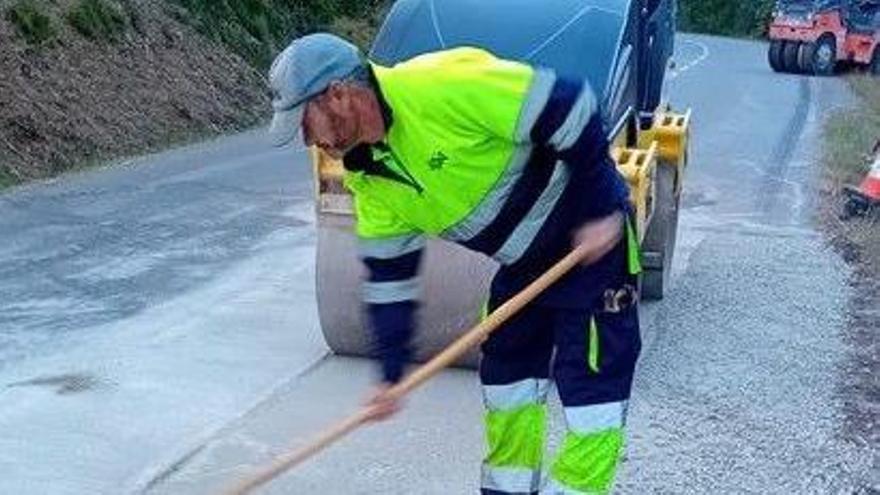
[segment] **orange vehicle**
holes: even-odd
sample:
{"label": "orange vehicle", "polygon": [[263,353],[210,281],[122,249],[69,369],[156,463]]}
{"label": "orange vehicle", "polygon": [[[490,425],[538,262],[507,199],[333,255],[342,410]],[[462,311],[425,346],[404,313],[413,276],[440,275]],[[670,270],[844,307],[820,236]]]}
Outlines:
{"label": "orange vehicle", "polygon": [[880,0],[780,0],[777,5],[769,31],[770,44],[768,58],[773,71],[781,72],[826,75],[834,74],[837,69],[847,65],[863,67],[876,75],[880,75],[880,7]]}

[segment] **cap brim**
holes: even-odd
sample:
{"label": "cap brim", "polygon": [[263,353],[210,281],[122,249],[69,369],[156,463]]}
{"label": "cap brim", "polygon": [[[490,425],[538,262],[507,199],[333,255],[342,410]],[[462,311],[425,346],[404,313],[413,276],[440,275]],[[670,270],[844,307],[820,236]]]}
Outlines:
{"label": "cap brim", "polygon": [[303,114],[305,105],[299,105],[292,109],[279,112],[277,110],[274,115],[268,131],[271,141],[274,146],[283,146],[289,144],[301,144],[303,140],[301,131]]}

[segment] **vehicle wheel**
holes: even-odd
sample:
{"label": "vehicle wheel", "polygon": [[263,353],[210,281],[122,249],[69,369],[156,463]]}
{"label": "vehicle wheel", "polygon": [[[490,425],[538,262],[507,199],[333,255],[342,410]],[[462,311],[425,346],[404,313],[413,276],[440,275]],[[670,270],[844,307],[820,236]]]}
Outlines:
{"label": "vehicle wheel", "polygon": [[812,72],[817,75],[828,76],[834,74],[836,62],[836,41],[834,37],[830,35],[823,35],[817,42],[811,58]]}
{"label": "vehicle wheel", "polygon": [[782,60],[782,54],[785,43],[783,40],[772,40],[768,49],[768,63],[775,72],[783,72],[784,70]]}
{"label": "vehicle wheel", "polygon": [[783,48],[783,65],[785,72],[796,74],[801,73],[798,62],[802,44],[801,42],[787,42]]}
{"label": "vehicle wheel", "polygon": [[655,199],[656,203],[653,218],[647,229],[643,245],[643,272],[641,282],[641,288],[642,298],[646,300],[655,300],[662,299],[668,287],[676,242],[679,211],[679,198],[675,193],[676,175],[677,171],[675,166],[658,163],[657,168]]}
{"label": "vehicle wheel", "polygon": [[812,61],[816,48],[816,43],[803,43],[798,56],[798,65],[801,73],[812,75],[814,74]]}

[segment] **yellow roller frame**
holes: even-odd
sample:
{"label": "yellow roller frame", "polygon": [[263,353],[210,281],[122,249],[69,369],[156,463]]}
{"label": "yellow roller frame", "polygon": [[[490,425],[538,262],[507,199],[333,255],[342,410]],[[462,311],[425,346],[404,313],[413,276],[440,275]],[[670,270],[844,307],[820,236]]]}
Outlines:
{"label": "yellow roller frame", "polygon": [[315,181],[315,197],[317,201],[317,212],[342,215],[353,215],[353,203],[350,193],[343,185],[343,178],[344,168],[342,162],[331,157],[316,147],[310,147],[310,153],[313,166]]}
{"label": "yellow roller frame", "polygon": [[656,142],[652,142],[647,149],[616,147],[612,150],[611,154],[616,163],[619,170],[630,186],[630,199],[635,209],[636,226],[641,241],[643,237],[654,210],[653,189],[657,163],[657,154],[658,146]]}
{"label": "yellow roller frame", "polygon": [[638,148],[630,148],[621,144],[625,141],[623,132],[614,137],[611,154],[618,168],[630,186],[632,203],[636,213],[636,222],[640,240],[643,240],[654,211],[654,188],[657,166],[671,166],[676,168],[676,182],[675,193],[676,197],[680,194],[686,165],[691,113],[689,109],[683,114],[675,113],[667,109],[657,111],[651,128],[640,132],[637,139]]}
{"label": "yellow roller frame", "polygon": [[652,142],[658,143],[658,156],[663,165],[676,167],[676,186],[675,193],[677,197],[680,193],[683,182],[684,172],[688,159],[688,146],[692,111],[689,109],[683,114],[673,112],[667,109],[657,112],[652,128],[640,133],[639,138],[639,148],[648,148]]}

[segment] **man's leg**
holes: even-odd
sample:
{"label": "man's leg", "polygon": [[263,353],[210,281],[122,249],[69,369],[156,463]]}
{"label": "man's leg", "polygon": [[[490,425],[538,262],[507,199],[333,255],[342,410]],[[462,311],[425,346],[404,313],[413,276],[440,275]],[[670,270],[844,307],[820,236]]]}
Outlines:
{"label": "man's leg", "polygon": [[635,290],[628,284],[605,291],[605,302],[596,310],[558,310],[555,319],[555,328],[557,351],[554,367],[554,376],[563,406],[568,431],[550,469],[550,481],[544,494],[604,494],[610,491],[623,447],[625,418],[634,368],[640,349],[637,303],[633,302]]}
{"label": "man's leg", "polygon": [[[541,307],[529,306],[491,335],[482,347],[483,354],[480,366],[480,374],[486,410],[485,423],[488,450],[482,468],[482,495],[535,495],[539,491],[546,424],[546,396],[549,383],[549,362],[553,347],[552,313],[546,313]],[[504,301],[490,301],[490,309]]]}

